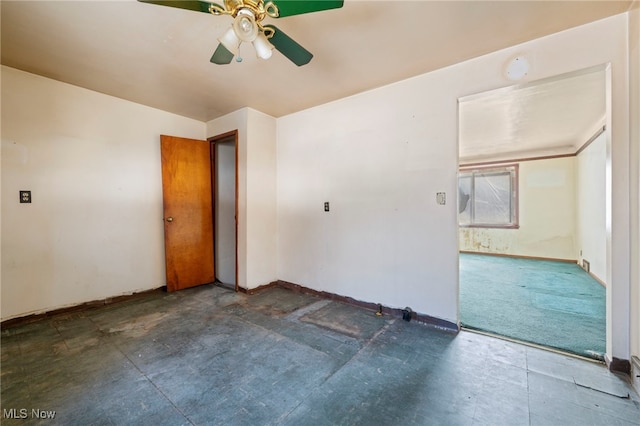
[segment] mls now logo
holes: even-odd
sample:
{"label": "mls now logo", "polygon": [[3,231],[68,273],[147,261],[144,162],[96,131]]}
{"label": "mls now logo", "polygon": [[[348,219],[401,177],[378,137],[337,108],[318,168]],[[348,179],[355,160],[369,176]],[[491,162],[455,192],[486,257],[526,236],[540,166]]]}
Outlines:
{"label": "mls now logo", "polygon": [[55,418],[56,411],[51,411],[36,409],[29,410],[25,408],[18,409],[16,408],[9,409],[3,409],[3,417],[7,419],[25,419],[29,418],[42,419],[51,419]]}

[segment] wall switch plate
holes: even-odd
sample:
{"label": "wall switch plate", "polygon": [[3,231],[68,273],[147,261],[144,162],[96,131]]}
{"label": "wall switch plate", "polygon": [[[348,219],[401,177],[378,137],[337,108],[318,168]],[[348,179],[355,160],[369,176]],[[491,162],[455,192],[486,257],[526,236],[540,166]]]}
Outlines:
{"label": "wall switch plate", "polygon": [[330,211],[330,207],[329,202],[324,202],[324,210],[325,212],[329,212]]}
{"label": "wall switch plate", "polygon": [[21,190],[19,191],[20,195],[20,203],[31,203],[32,198],[31,197],[31,191]]}
{"label": "wall switch plate", "polygon": [[436,200],[439,205],[445,205],[446,203],[446,193],[444,192],[440,192],[436,193]]}

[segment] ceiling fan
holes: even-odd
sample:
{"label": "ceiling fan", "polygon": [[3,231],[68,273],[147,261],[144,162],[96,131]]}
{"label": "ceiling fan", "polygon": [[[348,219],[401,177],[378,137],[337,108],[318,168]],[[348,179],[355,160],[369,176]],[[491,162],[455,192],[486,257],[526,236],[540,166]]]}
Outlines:
{"label": "ceiling fan", "polygon": [[271,57],[273,47],[298,66],[305,65],[312,59],[313,55],[274,25],[262,25],[264,17],[278,18],[307,13],[339,8],[343,6],[343,0],[271,0],[267,2],[263,0],[225,0],[223,5],[206,1],[178,0],[137,0],[141,2],[179,8],[218,15],[230,15],[234,20],[230,28],[218,38],[219,44],[210,61],[216,64],[229,64],[235,55],[238,62],[242,60],[239,54],[239,48],[242,42],[251,42],[258,57],[264,59]]}

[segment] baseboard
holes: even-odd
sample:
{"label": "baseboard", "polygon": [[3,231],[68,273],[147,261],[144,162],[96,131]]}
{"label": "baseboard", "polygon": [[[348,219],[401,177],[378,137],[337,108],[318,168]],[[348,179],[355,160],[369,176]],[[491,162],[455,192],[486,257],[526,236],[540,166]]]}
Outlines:
{"label": "baseboard", "polygon": [[[75,313],[97,307],[125,301],[149,295],[158,292],[166,292],[166,286],[130,294],[112,297],[86,302],[71,306],[51,310],[35,314],[30,314],[5,320],[0,323],[0,328],[4,329],[26,324],[62,314]],[[249,295],[254,294],[262,290],[278,285],[277,280],[268,284],[251,289],[246,289],[239,286],[239,291]],[[221,283],[217,281],[213,285],[219,285],[228,288]]]}
{"label": "baseboard", "polygon": [[605,356],[605,362],[609,370],[613,372],[618,372],[623,373],[629,375],[631,371],[631,364],[629,360],[620,359],[615,357],[610,359],[606,354]]}
{"label": "baseboard", "polygon": [[[326,299],[333,300],[374,311],[380,311],[384,314],[402,319],[406,309],[392,308],[380,304],[362,301],[346,296],[328,292],[315,290],[301,285],[281,280],[276,283],[282,287],[301,293],[314,295]],[[410,312],[410,319],[421,323],[439,328],[448,331],[457,333],[459,329],[458,325],[454,323],[427,315],[416,312]]]}
{"label": "baseboard", "polygon": [[251,295],[257,293],[261,291],[278,285],[279,283],[278,281],[274,281],[267,284],[262,285],[251,289],[247,289],[242,287],[238,287],[239,292],[249,295]]}
{"label": "baseboard", "polygon": [[104,299],[95,300],[74,305],[55,309],[35,314],[29,314],[24,316],[3,320],[0,324],[0,328],[4,329],[26,324],[62,314],[74,313],[102,306],[134,299],[146,296],[155,293],[166,292],[166,286],[162,286],[157,288],[120,296],[109,297]]}
{"label": "baseboard", "polygon": [[606,288],[607,284],[596,275],[593,273],[589,271],[588,274],[597,282],[601,285]]}
{"label": "baseboard", "polygon": [[459,253],[485,255],[489,256],[506,257],[523,259],[534,260],[554,261],[561,262],[578,264],[577,259],[570,259],[554,258],[534,256],[519,255],[502,253],[482,252],[471,251],[465,250],[460,250]]}

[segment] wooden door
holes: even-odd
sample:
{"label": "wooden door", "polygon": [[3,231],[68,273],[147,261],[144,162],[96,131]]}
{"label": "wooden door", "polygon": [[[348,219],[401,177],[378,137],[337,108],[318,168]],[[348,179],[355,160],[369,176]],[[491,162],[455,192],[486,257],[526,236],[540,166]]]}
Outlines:
{"label": "wooden door", "polygon": [[209,142],[161,135],[162,180],[164,217],[165,255],[167,290],[174,291],[215,281],[214,263],[214,244],[213,225],[211,155]]}

